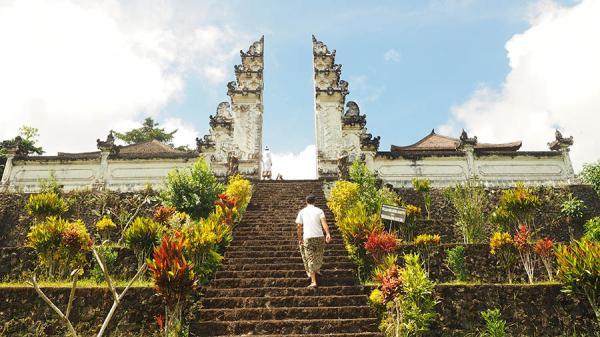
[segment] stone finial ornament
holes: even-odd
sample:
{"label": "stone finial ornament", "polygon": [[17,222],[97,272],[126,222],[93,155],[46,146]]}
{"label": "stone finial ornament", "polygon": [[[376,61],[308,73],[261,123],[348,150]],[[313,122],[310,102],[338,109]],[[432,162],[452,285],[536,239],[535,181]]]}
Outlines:
{"label": "stone finial ornament", "polygon": [[204,150],[211,149],[215,147],[215,142],[213,138],[210,134],[208,134],[203,136],[203,138],[196,138],[196,142],[197,148],[199,153],[206,152],[202,150]]}
{"label": "stone finial ornament", "polygon": [[344,126],[357,126],[364,127],[366,124],[366,116],[360,114],[360,109],[357,103],[353,101],[348,101],[346,104],[347,109],[342,118],[342,122]]}
{"label": "stone finial ornament", "polygon": [[330,56],[335,57],[335,55],[336,51],[330,52],[327,47],[323,42],[316,39],[315,35],[312,35],[313,47],[313,54],[316,56]]}
{"label": "stone finial ornament", "polygon": [[216,110],[216,116],[218,117],[222,117],[230,119],[232,116],[230,108],[230,103],[225,101],[220,103],[219,103]]}
{"label": "stone finial ornament", "polygon": [[462,148],[466,145],[475,146],[477,143],[477,136],[470,138],[469,137],[466,131],[463,129],[459,138],[460,142],[458,145],[458,148]]}
{"label": "stone finial ornament", "polygon": [[99,140],[101,139],[97,139],[97,148],[101,151],[114,153],[118,151],[118,147],[114,145],[115,138],[113,134],[113,133],[112,129],[107,136],[106,140],[104,141]]}
{"label": "stone finial ornament", "polygon": [[245,57],[259,57],[263,56],[264,44],[264,35],[262,35],[260,40],[254,42],[249,48],[247,52],[245,52],[242,50],[240,50],[240,54],[242,58]]}
{"label": "stone finial ornament", "polygon": [[360,138],[361,144],[361,148],[362,150],[373,151],[377,151],[379,148],[381,136],[372,137],[374,136],[371,133],[367,133],[366,128]]}
{"label": "stone finial ornament", "polygon": [[561,132],[557,129],[555,132],[555,140],[547,144],[552,151],[557,151],[567,149],[574,144],[573,136],[571,136],[567,138],[563,136]]}

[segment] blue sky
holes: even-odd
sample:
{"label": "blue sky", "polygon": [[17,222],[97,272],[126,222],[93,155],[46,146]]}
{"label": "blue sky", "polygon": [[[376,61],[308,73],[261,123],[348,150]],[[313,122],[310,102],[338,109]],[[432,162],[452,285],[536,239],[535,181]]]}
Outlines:
{"label": "blue sky", "polygon": [[[233,1],[226,5],[236,14],[220,24],[236,26],[255,36],[265,35],[265,85],[264,142],[277,152],[288,151],[299,152],[314,141],[311,33],[326,42],[331,49],[337,49],[337,62],[343,65],[343,78],[350,82],[350,94],[347,99],[356,101],[368,116],[368,126],[372,133],[382,136],[382,149],[387,149],[391,143],[405,144],[414,142],[448,119],[450,107],[466,100],[481,82],[497,87],[509,71],[504,44],[515,34],[528,27],[527,14],[531,2],[519,1],[368,1]],[[212,114],[218,102],[227,98],[224,82],[220,89],[207,90],[199,79],[188,78],[183,99],[166,107],[165,111],[172,113],[196,125],[199,130],[207,130],[208,114]],[[392,50],[400,55],[395,59],[385,59],[383,55]],[[233,64],[240,61],[235,57],[230,65],[228,79],[233,79]]]}
{"label": "blue sky", "polygon": [[462,128],[486,142],[523,141],[523,150],[545,150],[556,128],[576,138],[571,153],[575,168],[600,158],[600,147],[596,136],[600,107],[600,0],[521,0],[331,1],[145,0],[0,0],[0,89],[1,139],[13,138],[22,124],[40,128],[40,142],[48,154],[94,150],[96,138],[104,138],[110,129],[124,130],[138,126],[145,117],[151,116],[169,129],[177,128],[176,145],[189,144],[208,132],[208,115],[213,114],[219,102],[228,100],[225,83],[234,79],[233,66],[240,62],[239,52],[265,34],[264,143],[270,145],[274,153],[274,172],[280,169],[296,177],[314,171],[314,126],[311,37],[312,33],[337,52],[337,62],[343,65],[342,76],[350,84],[347,99],[356,101],[367,116],[369,132],[382,137],[380,150],[387,150],[391,144],[412,144],[435,128],[442,134],[457,135]]}

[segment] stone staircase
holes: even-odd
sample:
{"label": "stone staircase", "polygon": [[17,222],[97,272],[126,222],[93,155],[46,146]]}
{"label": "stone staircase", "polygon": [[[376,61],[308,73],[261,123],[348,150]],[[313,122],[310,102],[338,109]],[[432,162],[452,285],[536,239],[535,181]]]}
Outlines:
{"label": "stone staircase", "polygon": [[[368,305],[364,289],[357,281],[353,264],[348,258],[339,233],[333,224],[333,215],[327,208],[321,181],[280,181],[274,182],[255,182],[253,197],[242,222],[234,231],[234,239],[226,253],[223,264],[206,290],[201,310],[194,314],[197,318],[190,328],[190,336],[292,336],[367,337],[382,336],[378,331],[376,314]],[[298,212],[304,205],[304,197],[311,193],[317,196],[317,206],[325,210],[334,241],[326,247],[325,258],[318,289],[305,288],[310,282],[306,275],[297,244],[294,220]]]}

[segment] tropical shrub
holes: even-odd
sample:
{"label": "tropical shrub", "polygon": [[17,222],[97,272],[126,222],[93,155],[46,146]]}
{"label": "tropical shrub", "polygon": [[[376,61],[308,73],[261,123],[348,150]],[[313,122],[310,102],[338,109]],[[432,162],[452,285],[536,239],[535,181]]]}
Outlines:
{"label": "tropical shrub", "polygon": [[179,211],[185,212],[195,219],[206,217],[212,212],[214,203],[217,199],[217,195],[224,191],[224,186],[221,184],[210,170],[204,159],[199,159],[191,168],[174,169],[167,175],[165,187],[160,196],[165,205],[174,207]]}
{"label": "tropical shrub", "polygon": [[374,231],[368,236],[367,240],[364,245],[365,249],[373,259],[376,265],[382,263],[385,256],[392,253],[396,251],[398,243],[398,240],[395,234],[382,231]]}
{"label": "tropical shrub", "polygon": [[533,230],[535,213],[536,209],[540,206],[541,202],[538,196],[534,192],[533,188],[526,187],[522,182],[518,182],[515,188],[504,190],[501,195],[498,208],[503,215],[513,228],[520,224],[524,224],[528,230]]}
{"label": "tropical shrub", "polygon": [[97,231],[100,235],[102,240],[108,240],[110,236],[110,232],[115,230],[117,226],[116,225],[109,216],[105,216],[96,222],[95,226]]}
{"label": "tropical shrub", "polygon": [[52,192],[58,195],[62,194],[62,188],[59,184],[55,174],[54,171],[51,171],[49,178],[45,179],[41,179],[38,181],[41,193],[45,193]]}
{"label": "tropical shrub", "polygon": [[196,277],[194,273],[192,265],[187,261],[184,255],[184,251],[186,244],[185,236],[181,232],[176,231],[173,236],[163,236],[160,246],[154,249],[152,260],[147,261],[150,273],[153,280],[155,289],[158,295],[163,299],[165,306],[164,336],[181,336],[183,331],[182,311],[186,300],[196,288],[197,284]]}
{"label": "tropical shrub", "polygon": [[584,225],[584,234],[582,239],[594,241],[598,242],[599,240],[600,242],[600,216],[598,216],[588,220]]}
{"label": "tropical shrub", "polygon": [[553,265],[554,255],[554,241],[548,238],[543,238],[536,241],[534,247],[534,251],[540,258],[547,272],[548,278],[549,281],[553,281],[554,277],[554,269]]}
{"label": "tropical shrub", "polygon": [[421,208],[411,204],[405,205],[406,216],[405,223],[399,226],[399,233],[405,242],[412,242],[414,238],[414,235],[417,229],[418,223],[418,219],[421,214]]}
{"label": "tropical shrub", "polygon": [[509,233],[505,232],[495,232],[490,239],[490,254],[497,256],[501,264],[506,271],[509,283],[512,283],[512,269],[516,261],[517,254],[513,239]]}
{"label": "tropical shrub", "polygon": [[369,170],[365,163],[357,160],[353,162],[349,170],[350,181],[357,184],[359,186],[358,191],[358,197],[365,207],[369,214],[375,214],[379,212],[383,202],[382,197],[377,187],[377,175]]}
{"label": "tropical shrub", "polygon": [[64,276],[74,269],[80,268],[85,262],[86,254],[91,250],[92,242],[91,238],[85,226],[81,220],[74,221],[72,222],[55,217],[50,216],[44,222],[33,225],[28,234],[28,245],[36,250],[41,265],[47,268],[49,277]]}
{"label": "tropical shrub", "polygon": [[[118,253],[112,246],[105,245],[95,246],[96,251],[103,257],[103,261],[106,268],[108,272],[114,269],[117,261]],[[93,267],[90,272],[90,277],[98,284],[103,282],[106,280],[105,275],[100,266],[98,262],[95,259],[94,262]]]}
{"label": "tropical shrub", "polygon": [[489,309],[485,311],[481,312],[481,314],[485,322],[486,327],[484,332],[479,335],[482,337],[503,337],[507,336],[506,327],[506,321],[502,320],[500,310],[497,308],[493,309]]}
{"label": "tropical shrub", "polygon": [[232,226],[238,215],[238,211],[236,207],[237,201],[236,197],[231,197],[226,194],[219,194],[218,198],[215,202],[215,213],[217,213],[224,225]]}
{"label": "tropical shrub", "polygon": [[166,231],[166,227],[162,225],[150,218],[146,217],[137,217],[133,222],[131,226],[124,231],[123,236],[126,246],[132,250],[136,256],[138,261],[138,267],[142,266],[153,250],[160,242],[162,235]]}
{"label": "tropical shrub", "polygon": [[585,207],[585,203],[581,200],[575,197],[571,194],[569,194],[566,200],[562,203],[560,211],[563,216],[565,216],[569,225],[572,225],[574,221],[582,218],[584,214]]}
{"label": "tropical shrub", "polygon": [[597,163],[584,164],[582,172],[581,171],[580,176],[585,183],[592,185],[596,192],[600,195],[600,161],[595,162]]}
{"label": "tropical shrub", "polygon": [[68,211],[68,205],[59,194],[52,192],[48,192],[46,193],[34,194],[29,197],[25,207],[28,213],[36,218],[36,220],[40,221],[49,216],[60,216],[64,214]]}
{"label": "tropical shrub", "polygon": [[354,208],[359,199],[359,185],[355,183],[346,181],[337,181],[331,191],[327,203],[328,207],[334,214],[336,221],[342,220],[345,216],[346,210]]}
{"label": "tropical shrub", "polygon": [[460,245],[453,248],[446,250],[446,264],[447,268],[451,271],[457,281],[462,282],[466,281],[468,278],[468,273],[466,269],[465,262],[465,247]]}
{"label": "tropical shrub", "polygon": [[463,184],[459,184],[454,187],[445,190],[446,197],[450,200],[456,211],[455,225],[462,234],[464,244],[484,242],[487,237],[487,225],[489,220],[486,211],[489,205],[489,200],[484,188],[480,183],[469,180]]}
{"label": "tropical shrub", "polygon": [[237,221],[241,218],[250,202],[252,195],[252,186],[249,180],[246,179],[239,175],[235,175],[230,177],[226,188],[224,193],[232,199],[234,199],[237,201],[236,205],[238,213],[239,213]]}
{"label": "tropical shrub", "polygon": [[175,212],[170,218],[168,222],[168,227],[174,229],[180,229],[185,226],[191,222],[191,218],[187,213],[183,212]]}
{"label": "tropical shrub", "polygon": [[412,178],[412,182],[414,189],[422,195],[424,200],[425,209],[427,213],[427,219],[430,219],[431,204],[430,185],[430,181],[427,179]]}
{"label": "tropical shrub", "polygon": [[362,246],[370,234],[371,233],[377,230],[383,230],[383,227],[378,216],[369,215],[363,203],[359,202],[353,207],[347,210],[345,215],[337,224],[340,231],[344,239],[358,246]]}
{"label": "tropical shrub", "polygon": [[376,278],[386,307],[386,311],[383,316],[381,327],[386,336],[419,336],[429,330],[429,325],[436,315],[434,309],[437,302],[433,295],[434,283],[428,278],[427,273],[422,269],[418,254],[404,254],[405,268],[400,268],[395,264]]}
{"label": "tropical shrub", "polygon": [[534,246],[532,241],[531,232],[526,226],[521,224],[517,233],[514,237],[513,240],[519,254],[522,263],[528,277],[529,284],[534,284],[534,277],[535,261]]}
{"label": "tropical shrub", "polygon": [[414,243],[421,254],[421,256],[425,256],[425,265],[427,274],[429,275],[430,269],[430,261],[433,254],[434,248],[435,245],[439,245],[441,241],[440,235],[436,234],[435,235],[429,234],[421,234],[416,237]]}
{"label": "tropical shrub", "polygon": [[600,243],[592,241],[582,240],[580,241],[573,241],[568,245],[561,244],[557,246],[556,253],[559,280],[563,283],[564,291],[572,293],[583,293],[588,300],[599,322],[600,320]]}
{"label": "tropical shrub", "polygon": [[166,206],[160,205],[155,208],[153,214],[153,219],[157,222],[163,225],[167,225],[168,224],[170,219],[176,212],[176,211],[175,207]]}

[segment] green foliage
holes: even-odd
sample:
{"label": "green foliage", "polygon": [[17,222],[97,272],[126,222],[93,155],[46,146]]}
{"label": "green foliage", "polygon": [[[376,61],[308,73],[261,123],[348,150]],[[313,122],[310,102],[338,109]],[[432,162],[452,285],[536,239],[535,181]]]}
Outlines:
{"label": "green foliage", "polygon": [[138,266],[139,268],[150,255],[155,247],[158,245],[163,234],[166,230],[166,227],[147,217],[137,217],[133,222],[130,227],[127,228],[123,234],[123,236],[126,246],[132,250],[138,259]]}
{"label": "green foliage", "polygon": [[487,237],[488,233],[487,225],[489,221],[486,211],[489,205],[489,200],[484,188],[480,183],[469,180],[463,184],[459,184],[454,187],[445,190],[445,196],[450,200],[456,211],[455,225],[463,235],[463,241],[465,244],[476,243],[483,243]]}
{"label": "green foliage", "polygon": [[496,211],[495,220],[501,219],[505,226],[509,228],[502,229],[515,228],[520,224],[524,224],[529,230],[533,229],[536,208],[540,206],[541,202],[539,198],[535,193],[534,188],[526,187],[522,182],[518,182],[515,188],[504,190],[501,195],[499,205]]}
{"label": "green foliage", "polygon": [[448,269],[452,272],[455,277],[456,281],[462,282],[467,281],[468,277],[468,273],[465,264],[465,247],[460,245],[453,248],[446,250],[446,265]]}
{"label": "green foliage", "polygon": [[36,146],[37,140],[39,136],[38,130],[39,129],[27,126],[22,126],[19,130],[17,138],[9,139],[0,141],[0,177],[2,176],[4,169],[6,160],[7,150],[16,146],[16,155],[25,155],[36,154],[40,155],[44,153],[44,150],[40,147]]}
{"label": "green foliage", "polygon": [[352,208],[347,210],[345,216],[337,224],[340,231],[345,240],[361,247],[367,239],[369,234],[377,230],[382,231],[383,227],[377,214],[371,216],[367,211],[365,206],[361,201]]}
{"label": "green foliage", "polygon": [[368,214],[374,214],[379,212],[383,200],[377,186],[377,176],[369,170],[365,163],[357,160],[353,162],[349,170],[350,181],[358,185],[358,198],[364,205]]}
{"label": "green foliage", "polygon": [[595,163],[585,164],[581,173],[580,174],[581,179],[586,183],[591,185],[600,196],[600,160]]}
{"label": "green foliage", "polygon": [[58,216],[62,215],[68,211],[68,204],[64,201],[60,195],[53,192],[46,192],[48,193],[43,193],[31,195],[26,203],[25,208],[29,214],[33,216],[39,220],[43,219],[49,216]]}
{"label": "green foliage", "polygon": [[493,309],[489,309],[485,311],[481,312],[481,314],[485,322],[486,327],[484,332],[480,334],[480,337],[503,337],[507,336],[506,327],[506,321],[502,320],[500,310],[497,308]]}
{"label": "green foliage", "polygon": [[[116,265],[118,253],[113,247],[106,245],[95,246],[96,251],[103,257],[105,266],[110,274]],[[90,272],[90,277],[98,284],[99,284],[105,281],[105,276],[96,260],[93,258],[93,267]]]}
{"label": "green foliage", "polygon": [[344,218],[348,209],[352,209],[359,200],[359,191],[360,187],[357,183],[346,181],[337,181],[330,193],[327,203],[328,207],[333,213],[337,222]]}
{"label": "green foliage", "polygon": [[213,209],[213,204],[217,199],[218,195],[224,191],[224,186],[221,184],[210,170],[204,159],[198,159],[191,168],[177,169],[172,170],[167,176],[165,188],[160,196],[162,200],[166,205],[175,207],[178,211],[188,213],[194,220],[208,216]]}
{"label": "green foliage", "polygon": [[40,188],[40,192],[43,193],[52,192],[58,195],[62,194],[62,188],[59,184],[55,174],[54,171],[51,171],[49,178],[45,179],[40,179],[39,182]]}
{"label": "green foliage", "polygon": [[600,242],[600,216],[587,220],[584,226],[584,234],[582,239],[593,241]]}
{"label": "green foliage", "polygon": [[580,219],[583,217],[585,208],[585,203],[581,200],[575,197],[570,193],[566,200],[562,203],[561,208],[561,213],[562,215],[571,219]]}
{"label": "green foliage", "polygon": [[[415,254],[404,254],[405,267],[400,269],[398,279],[401,283],[400,292],[398,292],[394,298],[386,303],[386,313],[384,313],[381,327],[386,336],[401,337],[405,337],[420,336],[424,333],[429,330],[429,326],[436,315],[434,308],[437,303],[433,295],[434,283],[428,278],[427,273],[423,270],[420,262],[419,255]],[[384,283],[389,283],[389,279],[383,278]],[[389,269],[394,270],[397,266],[394,266]],[[387,287],[383,283],[380,287]]]}
{"label": "green foliage", "polygon": [[177,130],[174,130],[170,132],[166,132],[164,128],[159,128],[157,123],[150,117],[147,117],[144,121],[142,127],[130,130],[124,133],[114,132],[115,137],[124,141],[128,144],[133,144],[156,140],[162,143],[169,144],[171,143]]}
{"label": "green foliage", "polygon": [[427,218],[430,219],[431,203],[431,199],[430,190],[431,192],[430,184],[430,180],[426,179],[413,178],[412,180],[413,188],[423,196],[424,201],[425,209],[427,213]]}
{"label": "green foliage", "polygon": [[38,254],[41,265],[47,268],[49,277],[64,276],[72,270],[77,268],[81,268],[85,262],[87,253],[91,251],[92,241],[90,236],[85,226],[81,220],[71,222],[56,217],[50,216],[45,221],[32,226],[27,236],[29,246],[35,249]]}
{"label": "green foliage", "polygon": [[559,280],[563,283],[565,293],[566,292],[584,293],[596,315],[597,320],[600,321],[600,242],[583,240],[580,241],[573,241],[568,245],[561,244],[556,247],[556,254]]}

